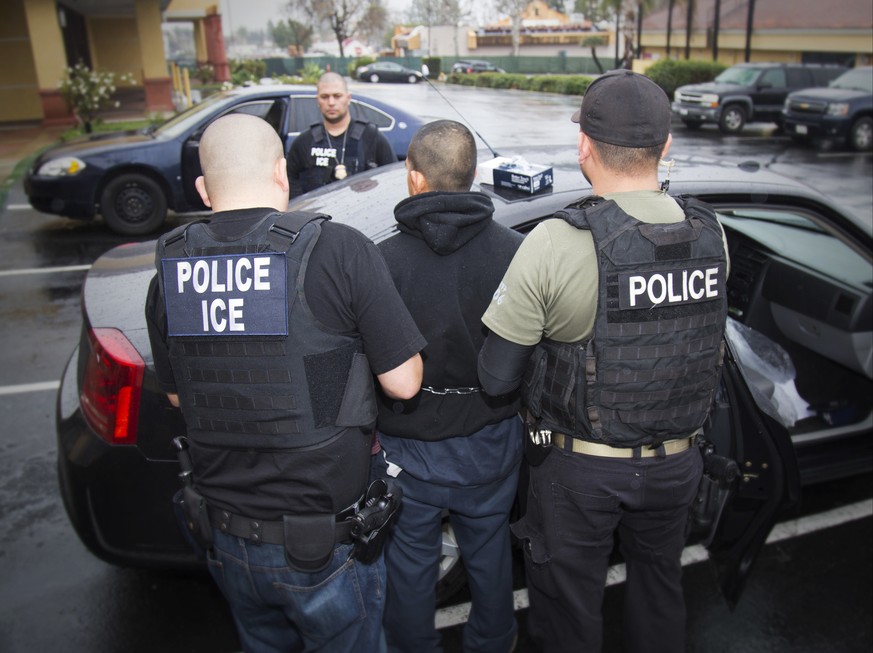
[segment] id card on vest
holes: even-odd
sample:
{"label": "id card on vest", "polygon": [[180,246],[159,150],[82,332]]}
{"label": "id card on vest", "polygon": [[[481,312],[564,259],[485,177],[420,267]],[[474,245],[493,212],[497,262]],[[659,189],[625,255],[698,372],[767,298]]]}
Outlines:
{"label": "id card on vest", "polygon": [[265,252],[256,254],[227,255],[162,259],[161,263],[169,336],[288,336],[287,258],[282,252]]}

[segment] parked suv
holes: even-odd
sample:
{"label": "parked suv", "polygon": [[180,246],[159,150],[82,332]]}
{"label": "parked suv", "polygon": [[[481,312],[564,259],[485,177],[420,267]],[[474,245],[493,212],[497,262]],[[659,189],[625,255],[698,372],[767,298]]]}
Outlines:
{"label": "parked suv", "polygon": [[473,73],[490,72],[503,73],[506,71],[485,60],[459,60],[452,65],[451,72],[454,73]]}
{"label": "parked suv", "polygon": [[717,123],[722,133],[738,133],[748,121],[769,122],[779,122],[785,98],[792,91],[812,87],[822,87],[846,71],[847,67],[814,65],[769,63],[747,63],[733,66],[723,71],[711,82],[679,87],[674,93],[673,111],[688,128],[696,128],[705,123]]}
{"label": "parked suv", "polygon": [[849,70],[836,79],[826,88],[810,88],[790,93],[786,99],[782,114],[782,121],[786,132],[797,139],[824,138],[844,141],[855,151],[869,150],[873,144],[873,67],[862,67]]}

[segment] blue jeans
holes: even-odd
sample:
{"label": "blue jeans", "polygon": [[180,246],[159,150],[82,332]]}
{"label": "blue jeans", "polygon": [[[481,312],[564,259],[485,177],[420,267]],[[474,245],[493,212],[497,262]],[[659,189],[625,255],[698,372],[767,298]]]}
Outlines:
{"label": "blue jeans", "polygon": [[602,647],[602,604],[610,557],[617,531],[626,568],[626,582],[623,625],[624,650],[636,653],[677,653],[685,650],[685,606],[681,583],[681,560],[689,509],[699,485],[704,463],[696,446],[684,452],[664,457],[629,459],[595,457],[553,449],[542,464],[531,468],[526,515],[512,526],[513,533],[523,541],[530,607],[527,622],[530,636],[544,653],[599,652]]}
{"label": "blue jeans", "polygon": [[518,465],[504,478],[487,484],[460,488],[428,483],[403,472],[394,480],[404,491],[402,506],[385,550],[388,584],[385,618],[385,627],[389,650],[393,653],[432,653],[440,650],[440,635],[434,625],[439,558],[441,554],[443,510],[447,508],[468,577],[472,608],[463,632],[463,650],[468,653],[508,653],[517,629],[514,615],[512,589],[512,562],[508,516],[517,491]]}
{"label": "blue jeans", "polygon": [[337,545],[332,560],[326,569],[316,573],[299,572],[287,566],[282,545],[258,544],[214,530],[215,544],[208,557],[209,570],[230,605],[243,648],[246,653],[322,652],[327,653],[385,653],[385,643],[382,624],[385,595],[385,565],[382,557],[369,566],[349,558],[353,545],[345,544]]}

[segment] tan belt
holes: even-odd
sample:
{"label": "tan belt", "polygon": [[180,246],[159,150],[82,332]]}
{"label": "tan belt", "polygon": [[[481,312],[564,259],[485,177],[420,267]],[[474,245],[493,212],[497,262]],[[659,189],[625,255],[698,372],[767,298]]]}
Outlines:
{"label": "tan belt", "polygon": [[[551,435],[552,444],[565,451],[569,450],[575,453],[614,458],[635,458],[635,451],[639,450],[639,457],[658,457],[661,447],[652,448],[646,446],[631,448],[615,447],[604,444],[577,439],[554,431]],[[669,455],[678,453],[688,450],[694,442],[695,436],[685,437],[685,438],[669,440],[662,443],[664,455]],[[566,442],[569,437],[571,448],[564,447]]]}

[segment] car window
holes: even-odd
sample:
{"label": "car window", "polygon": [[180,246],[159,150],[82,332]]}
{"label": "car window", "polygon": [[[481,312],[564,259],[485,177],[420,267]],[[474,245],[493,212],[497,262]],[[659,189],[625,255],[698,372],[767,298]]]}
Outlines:
{"label": "car window", "polygon": [[868,93],[873,93],[873,68],[862,68],[848,71],[832,82],[830,86],[837,88],[864,91]]}
{"label": "car window", "polygon": [[278,133],[283,111],[283,105],[281,100],[262,100],[235,106],[229,111],[225,115],[240,113],[255,116],[263,119],[269,123]]}
{"label": "car window", "polygon": [[759,84],[768,84],[775,88],[781,88],[786,86],[786,77],[784,69],[779,68],[775,68],[766,71],[760,80]]}
{"label": "car window", "polygon": [[209,96],[209,97],[185,111],[174,116],[157,127],[154,132],[157,135],[165,135],[172,138],[178,137],[202,121],[205,116],[214,109],[214,105],[226,100],[226,96],[220,93]]}
{"label": "car window", "polygon": [[317,105],[315,96],[291,96],[291,108],[289,118],[288,133],[298,133],[321,120],[321,114]]}
{"label": "car window", "polygon": [[394,119],[389,115],[367,104],[353,100],[351,106],[350,111],[353,118],[359,119],[371,122],[381,129],[390,129],[394,123]]}
{"label": "car window", "polygon": [[752,84],[760,72],[760,68],[732,67],[724,71],[717,76],[714,81],[725,84],[748,85]]}

